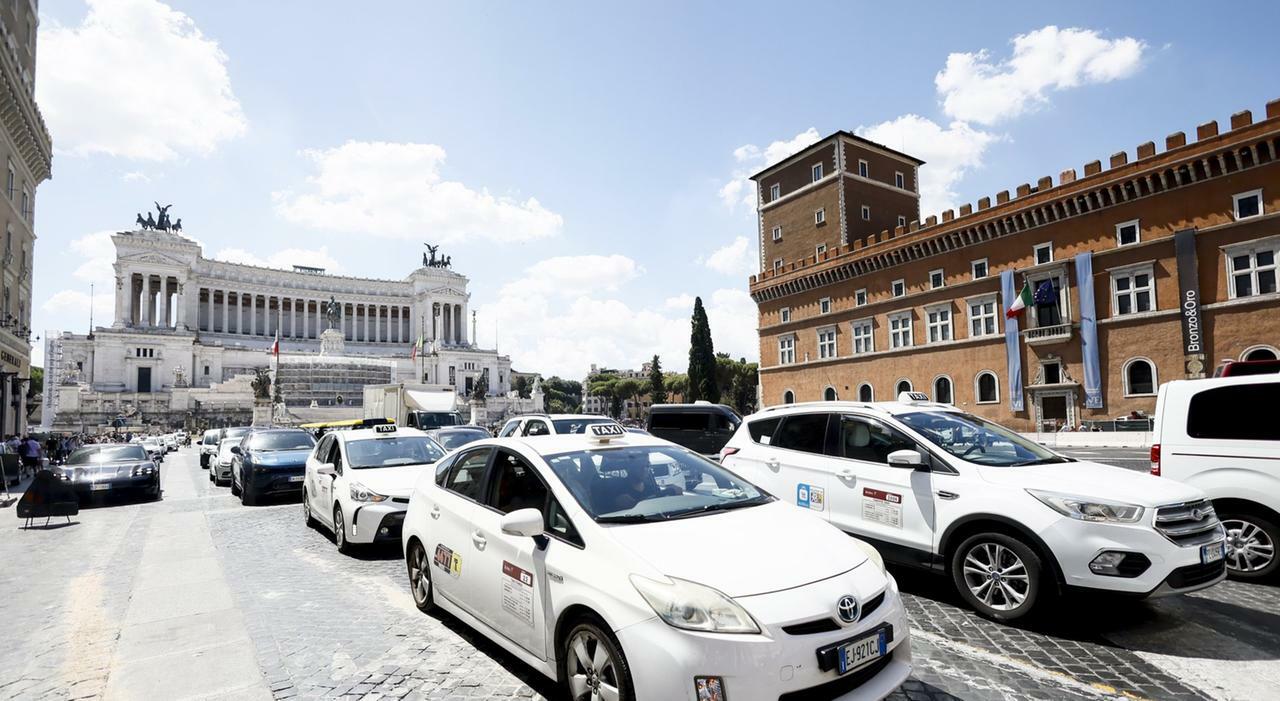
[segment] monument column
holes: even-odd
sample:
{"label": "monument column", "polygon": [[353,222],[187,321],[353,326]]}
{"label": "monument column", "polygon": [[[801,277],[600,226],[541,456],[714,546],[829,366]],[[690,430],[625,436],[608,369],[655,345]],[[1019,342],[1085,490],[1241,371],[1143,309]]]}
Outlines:
{"label": "monument column", "polygon": [[132,277],[130,273],[126,272],[119,272],[117,276],[116,307],[115,320],[114,326],[121,327],[128,325],[128,316],[130,312],[130,308],[128,303],[132,288]]}
{"label": "monument column", "polygon": [[248,295],[249,317],[249,335],[256,336],[257,332],[257,321],[256,306],[257,296],[255,292]]}
{"label": "monument column", "polygon": [[187,329],[186,296],[185,291],[186,281],[180,278],[174,278],[174,303],[175,307],[174,314],[174,327],[181,330]]}

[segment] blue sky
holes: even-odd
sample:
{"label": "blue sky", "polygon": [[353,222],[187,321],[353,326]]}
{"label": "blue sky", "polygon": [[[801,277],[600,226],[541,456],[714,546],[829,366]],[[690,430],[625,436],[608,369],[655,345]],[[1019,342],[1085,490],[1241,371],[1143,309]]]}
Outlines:
{"label": "blue sky", "polygon": [[590,362],[631,367],[659,352],[669,368],[684,369],[692,295],[708,302],[716,348],[755,359],[755,309],[744,291],[755,244],[755,218],[734,187],[741,175],[836,129],[857,129],[926,158],[926,215],[946,204],[964,203],[1137,145],[1247,107],[1259,118],[1266,100],[1280,96],[1274,75],[1280,49],[1249,28],[1274,26],[1280,7],[1263,3],[1211,14],[1189,4],[1079,3],[1051,10],[1029,4],[710,3],[322,2],[47,0],[42,2],[37,92],[55,143],[54,177],[38,191],[33,328],[82,331],[87,327],[89,282],[97,282],[96,322],[110,323],[110,231],[131,228],[135,213],[162,199],[210,256],[272,264],[321,264],[345,274],[399,279],[410,271],[426,242],[438,243],[469,278],[483,343],[511,354],[517,369],[581,377]]}

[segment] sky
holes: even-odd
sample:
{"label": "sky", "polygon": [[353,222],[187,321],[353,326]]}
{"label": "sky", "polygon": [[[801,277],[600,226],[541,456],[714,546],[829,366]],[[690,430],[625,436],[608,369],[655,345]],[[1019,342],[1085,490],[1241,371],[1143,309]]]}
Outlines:
{"label": "sky", "polygon": [[1239,3],[1232,12],[1207,12],[1197,4],[1083,2],[1051,7],[1035,3],[509,2],[42,0],[35,91],[54,142],[53,178],[37,190],[33,329],[86,332],[92,283],[94,324],[109,326],[114,306],[111,232],[133,228],[135,215],[162,201],[209,257],[286,268],[299,263],[346,275],[402,279],[418,264],[424,243],[438,244],[469,281],[480,344],[510,355],[515,369],[581,379],[590,365],[636,367],[657,353],[667,370],[685,370],[693,297],[707,305],[716,350],[756,360],[758,319],[746,286],[758,263],[754,187],[745,177],[838,129],[851,130],[927,161],[920,171],[923,217],[1109,155],[1181,130],[1249,108],[1261,119],[1266,101],[1279,97],[1280,46],[1248,30],[1277,24],[1280,5]]}

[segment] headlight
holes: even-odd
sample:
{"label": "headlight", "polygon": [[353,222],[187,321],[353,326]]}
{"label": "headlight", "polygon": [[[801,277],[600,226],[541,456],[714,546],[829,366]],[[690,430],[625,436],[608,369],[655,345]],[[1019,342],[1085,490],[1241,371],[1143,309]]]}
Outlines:
{"label": "headlight", "polygon": [[350,498],[354,501],[361,502],[380,502],[385,501],[387,497],[370,491],[358,482],[352,482],[349,487]]}
{"label": "headlight", "polygon": [[852,538],[854,544],[860,548],[867,556],[870,561],[883,573],[886,571],[883,559],[880,553],[870,544],[858,538]]}
{"label": "headlight", "polygon": [[1134,523],[1140,520],[1144,512],[1144,507],[1126,503],[1105,501],[1092,498],[1028,489],[1027,492],[1054,510],[1070,518],[1086,521],[1097,522]]}
{"label": "headlight", "polygon": [[669,578],[667,582],[662,582],[634,574],[629,577],[633,585],[660,618],[670,625],[681,629],[723,633],[759,633],[760,629],[747,612],[729,597],[712,588],[675,578]]}
{"label": "headlight", "polygon": [[155,467],[151,464],[139,464],[134,467],[131,474],[136,477],[149,475],[155,473]]}

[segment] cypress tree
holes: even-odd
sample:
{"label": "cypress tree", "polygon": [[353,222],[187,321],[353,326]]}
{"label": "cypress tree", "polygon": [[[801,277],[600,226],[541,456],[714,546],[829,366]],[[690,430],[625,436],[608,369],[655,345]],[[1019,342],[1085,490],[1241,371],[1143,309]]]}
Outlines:
{"label": "cypress tree", "polygon": [[651,404],[663,404],[667,402],[667,394],[659,357],[658,355],[654,355],[651,362],[650,383]]}
{"label": "cypress tree", "polygon": [[691,342],[688,373],[689,385],[687,400],[691,402],[701,400],[716,403],[720,401],[720,389],[718,385],[716,369],[717,365],[708,319],[700,297],[696,297],[691,324]]}

